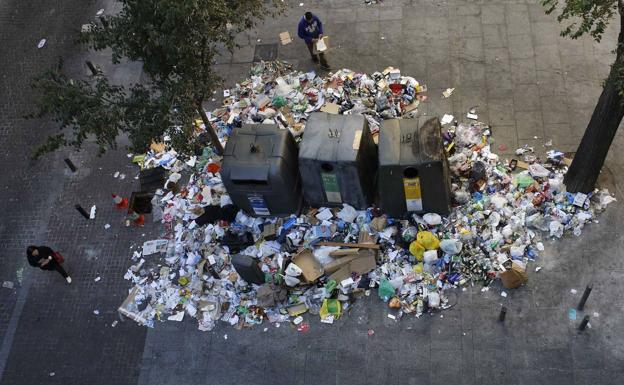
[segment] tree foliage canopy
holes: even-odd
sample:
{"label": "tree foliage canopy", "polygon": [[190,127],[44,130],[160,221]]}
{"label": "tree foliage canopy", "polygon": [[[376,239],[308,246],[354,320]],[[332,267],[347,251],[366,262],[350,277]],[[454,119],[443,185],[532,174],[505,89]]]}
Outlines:
{"label": "tree foliage canopy", "polygon": [[542,0],[542,4],[546,7],[546,13],[549,14],[560,8],[560,12],[556,19],[560,22],[565,22],[567,23],[560,35],[576,39],[587,34],[599,42],[611,20],[618,11],[618,6],[621,6],[621,0],[567,0],[563,1],[557,0]]}
{"label": "tree foliage canopy", "polygon": [[600,42],[609,24],[615,16],[619,14],[620,28],[616,45],[614,48],[615,60],[608,75],[603,84],[603,89],[589,121],[573,160],[565,176],[564,182],[568,191],[588,193],[592,191],[603,166],[612,142],[624,116],[624,0],[542,0],[542,4],[547,8],[546,13],[560,12],[557,18],[559,22],[566,22],[560,35],[576,39],[584,35],[590,35],[595,41]]}
{"label": "tree foliage canopy", "polygon": [[[33,86],[41,92],[39,112],[31,116],[49,116],[60,125],[61,133],[49,137],[46,143],[37,150],[35,156],[66,146],[80,148],[87,138],[94,136],[100,151],[116,147],[116,139],[121,133],[129,135],[133,151],[144,151],[151,141],[168,135],[178,151],[185,152],[192,147],[193,133],[192,124],[203,101],[220,86],[221,79],[212,67],[216,58],[224,49],[233,50],[236,46],[236,34],[254,27],[259,21],[282,12],[286,8],[281,0],[119,0],[122,9],[118,14],[101,17],[101,23],[91,23],[89,28],[79,36],[78,41],[93,50],[112,49],[112,63],[117,64],[124,58],[141,62],[148,80],[142,84],[112,85],[102,73],[88,80],[73,80],[63,73],[61,66],[47,71],[35,79]],[[213,145],[221,147],[214,131],[207,127]]]}

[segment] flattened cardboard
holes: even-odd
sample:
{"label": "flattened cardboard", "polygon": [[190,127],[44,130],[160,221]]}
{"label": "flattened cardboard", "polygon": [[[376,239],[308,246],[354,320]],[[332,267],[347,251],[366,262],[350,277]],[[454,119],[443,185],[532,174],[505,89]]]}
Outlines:
{"label": "flattened cardboard", "polygon": [[350,256],[343,257],[335,260],[326,265],[325,265],[324,269],[326,273],[332,273],[341,268],[348,265],[351,261],[359,257],[358,255],[352,255]]}
{"label": "flattened cardboard", "polygon": [[301,268],[303,272],[302,276],[306,282],[311,283],[323,275],[323,268],[319,262],[315,258],[311,250],[305,249],[292,258],[292,262]]}
{"label": "flattened cardboard", "polygon": [[346,256],[358,254],[359,248],[349,248],[347,249],[342,249],[333,251],[328,254],[332,257],[337,258],[338,258]]}
{"label": "flattened cardboard", "polygon": [[351,272],[356,273],[359,275],[365,274],[375,269],[376,267],[376,262],[375,253],[371,250],[363,250],[361,256],[351,261],[349,265]]}
{"label": "flattened cardboard", "polygon": [[376,268],[376,251],[368,249],[358,250],[357,255],[352,255],[341,257],[326,265],[325,270],[326,273],[331,273],[328,279],[334,279],[337,283],[349,277],[353,273],[360,275],[368,273]]}
{"label": "flattened cardboard", "polygon": [[289,315],[295,317],[300,315],[308,311],[308,310],[307,306],[303,303],[299,303],[299,304],[294,305],[287,308]]}
{"label": "flattened cardboard", "polygon": [[279,37],[282,45],[284,45],[288,44],[292,42],[292,39],[288,31],[286,31],[279,34]]}
{"label": "flattened cardboard", "polygon": [[350,277],[351,271],[349,264],[343,266],[328,277],[329,280],[333,280],[337,282],[340,282]]}

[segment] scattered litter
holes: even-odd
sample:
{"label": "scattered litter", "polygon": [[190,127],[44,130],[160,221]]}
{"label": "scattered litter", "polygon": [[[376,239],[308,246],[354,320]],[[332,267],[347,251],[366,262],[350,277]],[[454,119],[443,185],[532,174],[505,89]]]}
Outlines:
{"label": "scattered litter", "polygon": [[4,281],[2,285],[3,288],[12,289],[14,288],[14,282],[10,281]]}
{"label": "scattered litter", "polygon": [[46,40],[47,41],[44,37],[44,39],[41,39],[37,45],[38,50],[39,49],[43,48],[46,44]]}
{"label": "scattered litter", "polygon": [[[185,175],[185,185],[177,177],[174,187],[154,196],[152,205],[166,232],[158,239],[148,240],[132,256],[132,264],[124,276],[133,285],[118,312],[150,328],[157,321],[182,320],[185,314],[197,321],[199,330],[212,330],[220,324],[240,328],[263,324],[289,322],[301,333],[310,329],[302,314],[317,315],[323,323],[338,323],[343,312],[347,314],[359,295],[377,294],[395,314],[386,314],[392,320],[442,311],[453,306],[448,291],[479,284],[484,295],[498,278],[507,291],[528,282],[527,266],[541,257],[543,237],[559,238],[567,233],[578,233],[615,199],[605,189],[582,196],[566,193],[563,180],[567,167],[562,153],[554,151],[543,161],[527,146],[515,151],[519,159],[502,159],[491,150],[491,128],[479,120],[475,106],[468,111],[468,122],[458,122],[449,114],[442,134],[449,162],[453,207],[447,217],[432,213],[414,214],[401,221],[384,215],[376,208],[358,210],[348,205],[336,208],[316,207],[285,218],[256,218],[234,207],[219,175],[221,158],[205,146],[192,161],[180,158],[167,139],[163,148],[131,157],[143,169],[162,167],[172,175]],[[235,128],[252,123],[276,124],[301,140],[309,114],[327,107],[337,114],[363,114],[373,135],[377,139],[383,119],[416,117],[427,86],[391,67],[370,75],[342,69],[323,77],[294,70],[283,62],[261,62],[252,68],[250,77],[232,86],[222,106],[206,114],[224,144]],[[205,134],[204,122],[196,121],[193,128],[200,136]]]}
{"label": "scattered litter", "polygon": [[93,314],[98,315],[100,314],[99,310],[95,310],[94,309]]}
{"label": "scattered litter", "polygon": [[96,205],[93,205],[90,210],[89,217],[91,220],[95,219],[96,213]]}
{"label": "scattered litter", "polygon": [[288,31],[286,31],[279,34],[280,41],[282,45],[286,45],[292,42],[292,39]]}
{"label": "scattered litter", "polygon": [[106,229],[108,229],[112,226],[111,225],[107,223],[107,224],[104,225],[105,230]]}
{"label": "scattered litter", "polygon": [[570,321],[572,321],[576,320],[577,316],[577,314],[576,309],[572,308],[571,307],[568,311],[568,317]]}
{"label": "scattered litter", "polygon": [[455,89],[456,88],[448,88],[442,93],[444,98],[446,98],[450,97],[453,93]]}
{"label": "scattered litter", "polygon": [[469,119],[474,120],[478,120],[478,117],[476,107],[471,107],[468,112],[466,117]]}
{"label": "scattered litter", "polygon": [[445,114],[442,118],[441,120],[441,124],[444,125],[446,125],[452,123],[454,119],[454,116],[449,114]]}
{"label": "scattered litter", "polygon": [[508,296],[507,292],[503,291],[502,290],[501,295],[502,297],[506,298]]}
{"label": "scattered litter", "polygon": [[49,372],[49,376],[51,377],[55,376],[55,372]]}
{"label": "scattered litter", "polygon": [[535,272],[539,272],[542,268],[541,266],[537,266],[535,269]]}
{"label": "scattered litter", "polygon": [[599,317],[601,315],[597,312],[593,312],[593,316],[595,317]]}
{"label": "scattered litter", "polygon": [[371,337],[375,334],[375,331],[373,329],[369,329],[367,333],[368,336]]}
{"label": "scattered litter", "polygon": [[571,289],[570,292],[572,294],[577,294],[577,290],[575,289]]}
{"label": "scattered litter", "polygon": [[118,322],[117,320],[116,320],[112,322],[111,327],[113,327],[113,328],[117,326]]}
{"label": "scattered litter", "polygon": [[101,277],[99,276],[94,279],[95,282],[99,282],[101,279]]}

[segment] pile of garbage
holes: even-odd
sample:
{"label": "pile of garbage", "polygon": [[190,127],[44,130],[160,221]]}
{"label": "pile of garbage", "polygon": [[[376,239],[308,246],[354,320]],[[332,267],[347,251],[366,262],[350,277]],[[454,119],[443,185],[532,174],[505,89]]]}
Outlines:
{"label": "pile of garbage", "polygon": [[320,111],[338,114],[363,114],[368,120],[372,133],[377,136],[381,120],[400,117],[407,118],[416,116],[419,104],[428,98],[424,95],[428,88],[410,76],[402,76],[399,69],[388,67],[382,72],[376,72],[371,75],[359,73],[346,69],[342,69],[324,78],[319,76],[314,71],[305,73],[293,70],[289,64],[282,62],[261,62],[252,69],[251,77],[224,92],[223,106],[213,111],[208,115],[214,127],[218,130],[220,138],[225,139],[231,132],[233,127],[239,127],[245,123],[254,123],[277,124],[284,129],[288,129],[298,139],[304,133],[306,118],[312,111]]}
{"label": "pile of garbage", "polygon": [[[391,219],[374,207],[359,211],[346,204],[340,209],[312,208],[300,215],[286,218],[254,218],[236,208],[225,191],[219,173],[221,160],[208,149],[184,162],[170,147],[150,151],[141,160],[143,167],[164,167],[170,172],[168,181],[152,200],[154,219],[166,225],[164,238],[148,241],[132,257],[134,262],[124,277],[134,285],[119,311],[142,324],[152,327],[155,320],[182,320],[186,314],[197,319],[200,330],[211,330],[221,321],[238,328],[261,324],[291,322],[300,332],[310,329],[304,313],[319,315],[321,322],[332,323],[350,309],[359,295],[378,295],[392,310],[387,316],[396,319],[452,307],[448,291],[466,285],[480,284],[486,287],[499,278],[506,288],[516,288],[527,281],[526,266],[544,250],[543,237],[561,238],[566,233],[578,234],[614,199],[605,189],[591,194],[568,194],[562,181],[570,159],[553,149],[543,161],[528,146],[517,150],[517,159],[504,160],[491,151],[491,128],[476,119],[476,111],[470,111],[468,123],[447,120],[443,134],[451,173],[454,205],[448,218],[432,213]],[[282,63],[262,63],[253,69],[251,77],[225,93],[224,105],[208,115],[224,142],[233,128],[245,123],[273,123],[291,131],[296,137],[304,133],[307,114],[321,109],[330,113],[365,115],[373,132],[378,132],[381,119],[414,116],[427,88],[393,67],[369,76],[344,69],[322,78],[315,74],[294,71]],[[198,132],[205,128],[197,121]]]}

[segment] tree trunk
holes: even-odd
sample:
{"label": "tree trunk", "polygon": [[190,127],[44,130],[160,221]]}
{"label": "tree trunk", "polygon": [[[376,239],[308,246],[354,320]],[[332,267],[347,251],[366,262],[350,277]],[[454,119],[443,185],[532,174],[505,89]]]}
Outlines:
{"label": "tree trunk", "polygon": [[216,132],[210,122],[207,115],[204,110],[202,105],[202,101],[197,101],[197,109],[199,113],[201,118],[203,121],[205,126],[214,150],[218,155],[223,155],[224,149],[220,141]]}
{"label": "tree trunk", "polygon": [[602,92],[571,165],[565,177],[564,182],[568,191],[587,193],[593,190],[611,144],[624,115],[624,101],[615,78],[619,76],[617,67],[624,65],[624,25],[622,25],[618,40],[618,45],[616,61],[606,81]]}

